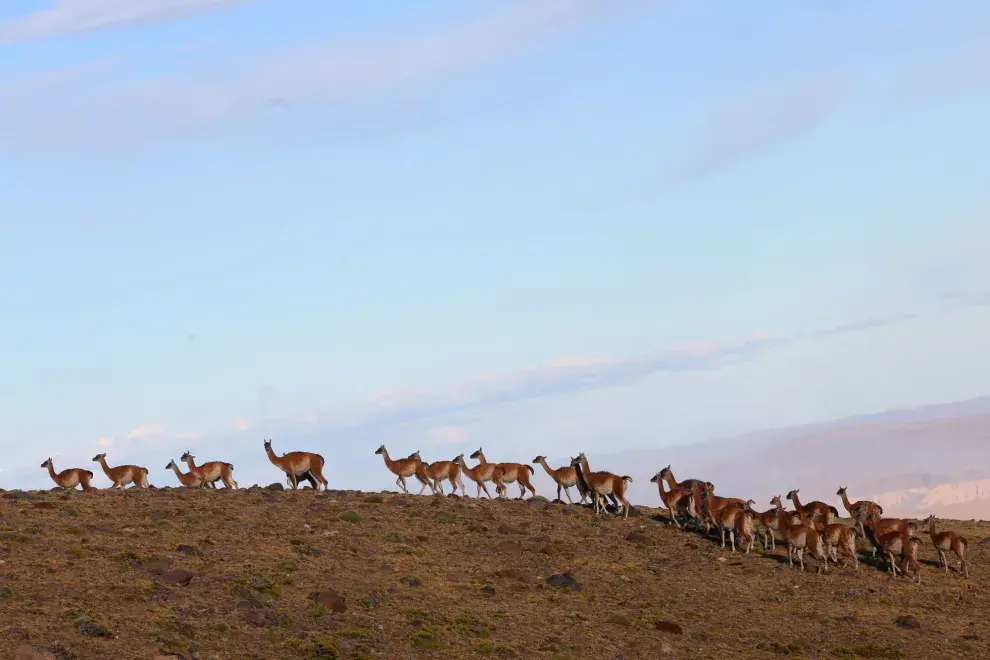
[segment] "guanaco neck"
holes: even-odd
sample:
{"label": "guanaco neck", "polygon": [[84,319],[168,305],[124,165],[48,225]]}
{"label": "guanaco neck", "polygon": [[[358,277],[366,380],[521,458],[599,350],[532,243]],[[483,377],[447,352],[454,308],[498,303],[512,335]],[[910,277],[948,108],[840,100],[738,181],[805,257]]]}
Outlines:
{"label": "guanaco neck", "polygon": [[587,480],[585,472],[581,464],[579,464],[575,466],[574,465],[579,485],[586,492],[594,492],[592,488]]}
{"label": "guanaco neck", "polygon": [[[183,459],[191,471],[195,470],[197,466],[195,465],[194,458],[191,456]],[[268,449],[269,455],[271,455],[271,451],[272,450]]]}
{"label": "guanaco neck", "polygon": [[48,462],[48,470],[51,477],[56,483],[60,483],[59,475],[55,471],[51,462]]}
{"label": "guanaco neck", "polygon": [[669,498],[668,492],[664,489],[664,479],[662,478],[657,480],[658,489],[660,498],[666,508],[670,509]]}
{"label": "guanaco neck", "polygon": [[935,528],[935,519],[931,518],[929,521],[929,529],[928,529],[930,537],[934,543],[937,534]]}
{"label": "guanaco neck", "polygon": [[852,504],[848,498],[847,494],[844,489],[841,493],[842,502],[845,508],[848,512],[852,513]]}
{"label": "guanaco neck", "polygon": [[796,511],[799,513],[803,513],[803,508],[801,504],[797,493],[795,491],[791,498]]}
{"label": "guanaco neck", "polygon": [[544,469],[555,481],[559,481],[563,471],[562,469],[558,470],[552,469],[547,463],[545,458],[541,457],[538,462]]}
{"label": "guanaco neck", "polygon": [[187,475],[181,472],[177,465],[173,462],[174,463],[171,463],[170,467],[180,479],[180,481],[181,481],[183,477],[187,476]]}
{"label": "guanaco neck", "polygon": [[[266,453],[272,463],[277,466],[282,467],[283,459],[277,456],[272,449],[270,445],[266,446]],[[191,462],[189,467],[192,467]]]}
{"label": "guanaco neck", "polygon": [[479,448],[477,459],[479,461],[479,465],[483,465],[487,464],[487,461],[485,456],[482,450]]}
{"label": "guanaco neck", "polygon": [[104,472],[105,472],[109,477],[111,473],[111,469],[103,456],[100,456],[99,461]]}
{"label": "guanaco neck", "polygon": [[663,478],[666,480],[668,487],[672,490],[681,486],[675,479],[671,469],[668,468]]}
{"label": "guanaco neck", "polygon": [[456,461],[455,465],[459,466],[463,473],[467,475],[472,481],[478,481],[478,478],[476,474],[477,470],[477,467],[474,468],[468,467],[466,463],[461,459],[460,461]]}
{"label": "guanaco neck", "polygon": [[[382,453],[383,458],[388,469],[394,473],[398,474],[395,463],[390,457],[387,450],[383,448]],[[270,455],[271,455],[270,449],[269,451]]]}
{"label": "guanaco neck", "polygon": [[587,475],[591,474],[591,473],[588,461],[586,457],[582,455],[581,460],[581,467],[585,474],[585,479],[587,482]]}

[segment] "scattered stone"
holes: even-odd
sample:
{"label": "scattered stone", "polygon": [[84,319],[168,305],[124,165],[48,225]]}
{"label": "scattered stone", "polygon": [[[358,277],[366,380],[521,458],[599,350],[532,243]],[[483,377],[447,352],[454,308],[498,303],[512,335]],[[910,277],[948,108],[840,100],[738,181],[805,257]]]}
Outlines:
{"label": "scattered stone", "polygon": [[365,503],[374,504],[384,504],[384,497],[380,494],[374,493],[376,494],[371,494],[365,497],[364,500]]}
{"label": "scattered stone", "polygon": [[194,576],[194,574],[188,571],[181,569],[175,569],[166,572],[160,576],[166,584],[181,586],[186,586],[190,583]]}
{"label": "scattered stone", "polygon": [[177,548],[178,552],[191,556],[201,556],[204,554],[199,549],[192,545],[180,544]]}
{"label": "scattered stone", "polygon": [[157,653],[153,658],[153,660],[185,660],[184,656],[176,654],[171,654]]}
{"label": "scattered stone", "polygon": [[499,534],[522,534],[522,532],[519,528],[508,525],[503,523],[496,529]]}
{"label": "scattered stone", "polygon": [[264,612],[259,609],[254,609],[246,612],[243,617],[244,621],[250,625],[258,627],[263,627],[266,622],[266,617]]}
{"label": "scattered stone", "polygon": [[658,620],[654,623],[657,630],[665,633],[677,635],[683,635],[683,628],[678,624],[671,622]]}
{"label": "scattered stone", "polygon": [[104,626],[96,622],[87,616],[82,615],[75,620],[74,625],[77,631],[81,634],[89,637],[114,638],[114,633]]}
{"label": "scattered stone", "polygon": [[496,591],[492,585],[486,583],[481,589],[482,592],[488,595],[495,595]]}
{"label": "scattered stone", "polygon": [[542,510],[550,507],[551,503],[547,498],[540,496],[534,496],[528,500],[529,507],[537,510]]}
{"label": "scattered stone", "polygon": [[262,577],[254,576],[249,582],[249,586],[257,591],[264,592],[270,592],[274,590],[274,586],[272,582]]}
{"label": "scattered stone", "polygon": [[282,483],[272,483],[266,487],[266,490],[271,491],[284,491],[285,489]]}
{"label": "scattered stone", "polygon": [[628,518],[642,517],[645,515],[642,510],[641,510],[636,506],[630,506],[628,514]]}
{"label": "scattered stone", "polygon": [[611,624],[621,626],[627,627],[631,625],[631,621],[627,616],[620,614],[614,614],[610,616],[606,621]]}
{"label": "scattered stone", "polygon": [[332,590],[322,590],[324,591],[313,592],[309,594],[309,599],[317,603],[336,613],[342,613],[347,611],[347,606],[344,597]]}
{"label": "scattered stone", "polygon": [[569,588],[575,591],[580,591],[582,586],[575,580],[573,576],[569,571],[564,571],[566,572],[551,575],[546,579],[546,583],[552,586],[560,588]]}
{"label": "scattered stone", "polygon": [[340,519],[344,521],[352,523],[356,523],[360,522],[364,520],[364,516],[360,513],[356,511],[352,510],[348,510],[340,514]]}
{"label": "scattered stone", "polygon": [[919,629],[921,625],[920,621],[915,617],[911,615],[902,615],[895,620],[895,624],[900,627],[910,629]]}

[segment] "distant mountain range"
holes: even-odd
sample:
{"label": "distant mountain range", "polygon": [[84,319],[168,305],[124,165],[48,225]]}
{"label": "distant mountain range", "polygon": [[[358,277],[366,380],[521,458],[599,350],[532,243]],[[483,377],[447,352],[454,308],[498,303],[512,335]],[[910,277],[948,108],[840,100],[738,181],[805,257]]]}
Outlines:
{"label": "distant mountain range", "polygon": [[[621,474],[643,474],[670,464],[677,480],[698,476],[716,484],[718,494],[755,498],[758,510],[768,508],[770,497],[799,487],[802,501],[820,500],[834,504],[843,512],[841,501],[835,494],[839,486],[847,486],[850,498],[880,501],[887,514],[918,517],[934,513],[942,517],[990,518],[990,397],[854,416],[826,423],[763,431],[690,445],[589,456],[592,467]],[[657,488],[645,478],[636,479],[630,488],[631,502],[655,504],[659,499]]]}

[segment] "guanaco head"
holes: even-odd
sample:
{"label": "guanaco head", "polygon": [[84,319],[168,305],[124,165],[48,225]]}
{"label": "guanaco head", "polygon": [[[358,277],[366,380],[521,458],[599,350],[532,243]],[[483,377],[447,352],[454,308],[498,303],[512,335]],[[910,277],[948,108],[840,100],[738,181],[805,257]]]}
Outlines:
{"label": "guanaco head", "polygon": [[101,459],[105,459],[106,457],[106,453],[101,453],[93,457],[92,461],[95,462],[100,462]]}
{"label": "guanaco head", "polygon": [[846,493],[846,487],[841,485],[836,493],[836,495],[841,497],[842,496]]}
{"label": "guanaco head", "polygon": [[663,478],[662,476],[662,472],[658,472],[658,473],[654,475],[651,479],[651,483],[657,483]]}
{"label": "guanaco head", "polygon": [[178,467],[177,466],[174,460],[175,459],[170,459],[170,461],[165,467],[166,470],[174,468]]}
{"label": "guanaco head", "polygon": [[379,455],[384,454],[386,450],[384,444],[382,444],[375,452],[375,454]]}
{"label": "guanaco head", "polygon": [[716,489],[714,484],[711,482],[704,482],[706,487],[709,492],[710,495],[714,495]]}
{"label": "guanaco head", "polygon": [[933,513],[924,520],[924,523],[930,526],[931,526],[931,524],[935,522],[935,514]]}
{"label": "guanaco head", "polygon": [[266,451],[270,449],[271,449],[272,442],[270,438],[264,440],[264,447]]}
{"label": "guanaco head", "polygon": [[410,454],[408,458],[410,459],[414,459],[418,461],[421,461],[420,451],[418,450],[417,450]]}
{"label": "guanaco head", "polygon": [[671,470],[671,465],[669,464],[659,472],[658,475],[661,478],[666,478],[670,476]]}
{"label": "guanaco head", "polygon": [[542,456],[536,456],[532,461],[533,464],[539,464],[541,461],[546,460],[546,457],[541,455]]}
{"label": "guanaco head", "polygon": [[770,502],[771,505],[777,508],[783,508],[783,507],[780,495],[774,495]]}
{"label": "guanaco head", "polygon": [[480,446],[477,450],[470,455],[470,458],[474,459],[478,459],[481,453],[482,453],[482,449]]}
{"label": "guanaco head", "polygon": [[454,458],[452,462],[462,465],[464,464],[464,454],[462,453],[460,454]]}
{"label": "guanaco head", "polygon": [[794,489],[787,493],[786,499],[790,500],[794,501],[793,500],[797,495],[799,491],[799,489]]}
{"label": "guanaco head", "polygon": [[50,457],[39,466],[42,468],[46,468],[51,466],[52,464],[52,458]]}
{"label": "guanaco head", "polygon": [[[196,457],[190,453],[192,452],[188,450],[184,452],[180,458],[180,460],[185,461],[189,459],[193,459]],[[268,445],[267,441],[266,443],[266,447]]]}

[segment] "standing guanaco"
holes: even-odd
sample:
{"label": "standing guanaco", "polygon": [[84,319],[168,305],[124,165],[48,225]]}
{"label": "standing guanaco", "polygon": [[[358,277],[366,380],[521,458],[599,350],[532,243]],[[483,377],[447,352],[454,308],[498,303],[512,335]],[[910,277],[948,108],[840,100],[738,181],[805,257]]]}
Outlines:
{"label": "standing guanaco", "polygon": [[319,482],[314,490],[319,490],[321,484],[326,491],[328,483],[322,472],[324,464],[324,459],[320,454],[309,452],[297,451],[289,452],[280,457],[276,455],[272,449],[272,439],[266,439],[263,444],[270,462],[287,474],[290,478],[292,489],[297,490],[299,477],[308,472],[312,473]]}
{"label": "standing guanaco", "polygon": [[94,456],[93,461],[99,463],[106,475],[114,484],[110,487],[124,489],[127,484],[133,483],[140,488],[148,488],[150,484],[148,481],[148,469],[135,465],[123,465],[111,468],[106,461],[106,453],[101,453]]}
{"label": "standing guanaco", "polygon": [[208,488],[216,488],[215,482],[221,479],[227,488],[237,488],[238,486],[232,475],[234,468],[232,464],[220,461],[210,461],[198,467],[195,463],[195,456],[191,454],[191,451],[187,450],[179,459],[186,463],[191,472],[196,474],[202,481],[201,487]]}
{"label": "standing guanaco", "polygon": [[936,532],[935,525],[935,514],[931,514],[926,520],[930,537],[933,544],[938,553],[941,564],[947,574],[949,570],[947,552],[951,550],[961,560],[961,570],[964,576],[968,579],[968,566],[965,555],[968,544],[967,539],[953,531]]}
{"label": "standing guanaco", "polygon": [[[541,455],[534,458],[532,464],[540,464],[557,485],[557,500],[561,502],[561,490],[566,494],[569,503],[573,503],[570,493],[570,488],[578,485],[576,469],[570,466],[565,466],[555,469],[550,467],[547,462],[546,457]],[[581,495],[580,503],[586,499],[586,493],[579,491]]]}
{"label": "standing guanaco", "polygon": [[596,512],[600,514],[605,508],[603,501],[603,495],[614,494],[623,504],[623,517],[628,518],[630,506],[625,497],[627,483],[632,482],[632,478],[627,476],[620,477],[612,473],[605,472],[585,473],[582,464],[581,456],[571,458],[571,465],[576,469],[579,480],[584,482],[592,493]]}
{"label": "standing guanaco", "polygon": [[[523,499],[527,489],[531,492],[531,496],[535,496],[536,492],[530,481],[530,475],[535,474],[534,468],[530,465],[515,463],[499,463],[495,464],[502,470],[502,484],[517,482],[520,492],[518,499]],[[469,457],[478,460],[483,465],[488,463],[481,447]],[[503,488],[500,492],[501,497],[506,494]]]}
{"label": "standing guanaco", "polygon": [[479,497],[483,489],[490,499],[493,499],[485,484],[489,481],[494,483],[498,493],[502,493],[505,487],[502,481],[502,471],[500,467],[494,464],[479,464],[472,468],[467,466],[464,460],[464,454],[459,454],[454,460],[460,467],[462,472],[471,480],[475,482],[477,487],[477,492],[476,497]]}
{"label": "standing guanaco", "polygon": [[423,484],[420,493],[421,495],[425,487],[429,484],[425,475],[416,474],[426,468],[425,464],[421,461],[418,451],[414,452],[407,458],[394,460],[390,457],[383,443],[374,453],[378,455],[382,455],[386,466],[393,474],[397,475],[396,483],[405,493],[409,492],[406,486],[406,478],[415,476]]}

